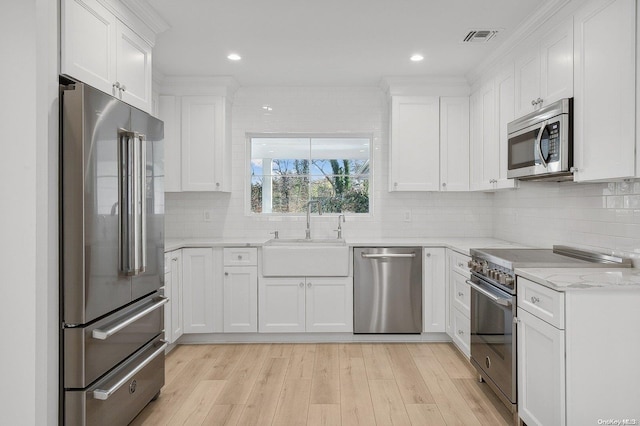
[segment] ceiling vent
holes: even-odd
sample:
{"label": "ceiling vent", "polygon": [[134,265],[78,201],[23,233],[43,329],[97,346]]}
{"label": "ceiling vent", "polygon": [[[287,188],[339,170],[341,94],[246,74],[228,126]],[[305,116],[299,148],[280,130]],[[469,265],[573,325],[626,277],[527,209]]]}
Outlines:
{"label": "ceiling vent", "polygon": [[480,43],[487,42],[492,39],[498,34],[499,30],[470,30],[466,36],[464,37],[463,42],[468,43]]}

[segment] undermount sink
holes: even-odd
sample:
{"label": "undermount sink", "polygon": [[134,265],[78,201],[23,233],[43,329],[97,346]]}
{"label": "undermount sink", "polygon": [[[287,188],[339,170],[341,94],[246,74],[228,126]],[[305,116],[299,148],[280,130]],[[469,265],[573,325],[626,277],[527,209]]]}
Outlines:
{"label": "undermount sink", "polygon": [[271,239],[262,248],[262,276],[349,276],[349,248],[343,239]]}

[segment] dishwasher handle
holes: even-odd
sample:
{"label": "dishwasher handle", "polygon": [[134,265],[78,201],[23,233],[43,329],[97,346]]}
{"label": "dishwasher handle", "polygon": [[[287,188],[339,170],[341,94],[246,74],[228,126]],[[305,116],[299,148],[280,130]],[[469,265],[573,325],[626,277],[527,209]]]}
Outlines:
{"label": "dishwasher handle", "polygon": [[363,253],[361,254],[362,258],[380,259],[385,258],[413,258],[417,257],[415,252],[413,253],[403,253],[373,254]]}

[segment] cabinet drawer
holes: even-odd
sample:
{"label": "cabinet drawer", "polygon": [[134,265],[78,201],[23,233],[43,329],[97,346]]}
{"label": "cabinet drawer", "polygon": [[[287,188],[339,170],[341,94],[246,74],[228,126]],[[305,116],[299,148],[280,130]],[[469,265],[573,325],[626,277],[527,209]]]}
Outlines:
{"label": "cabinet drawer", "polygon": [[458,309],[453,309],[452,321],[453,335],[453,343],[464,353],[466,357],[470,357],[470,318]]}
{"label": "cabinet drawer", "polygon": [[466,283],[467,277],[455,272],[451,274],[451,287],[453,302],[454,307],[464,313],[468,316],[470,316],[470,286]]}
{"label": "cabinet drawer", "polygon": [[253,247],[238,247],[236,248],[224,248],[224,266],[253,266],[257,265],[257,248]]}
{"label": "cabinet drawer", "polygon": [[523,309],[552,325],[560,329],[564,329],[564,308],[565,306],[563,293],[555,291],[543,286],[521,277],[517,277],[517,299],[518,307]]}
{"label": "cabinet drawer", "polygon": [[470,257],[456,252],[449,249],[449,265],[450,271],[454,271],[465,276],[466,278],[470,276],[468,264]]}

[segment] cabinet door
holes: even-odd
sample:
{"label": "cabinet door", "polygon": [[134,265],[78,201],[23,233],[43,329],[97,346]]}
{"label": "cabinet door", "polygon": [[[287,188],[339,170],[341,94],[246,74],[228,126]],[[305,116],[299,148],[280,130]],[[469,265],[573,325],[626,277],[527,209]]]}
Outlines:
{"label": "cabinet door", "polygon": [[121,90],[119,91],[120,99],[132,105],[150,113],[151,107],[152,77],[152,57],[151,46],[120,21],[117,25],[116,50],[117,81],[121,84]]}
{"label": "cabinet door", "polygon": [[440,102],[440,190],[447,191],[469,191],[469,97],[441,97]]}
{"label": "cabinet door", "polygon": [[390,158],[390,191],[439,191],[439,157],[439,97],[416,97],[394,96],[392,100]]}
{"label": "cabinet door", "polygon": [[517,326],[518,404],[519,417],[529,426],[540,425],[565,425],[566,421],[565,406],[565,354],[564,331],[556,328],[538,318],[519,308],[517,316]]}
{"label": "cabinet door", "polygon": [[520,57],[515,62],[515,113],[517,118],[533,111],[539,105],[534,105],[533,102],[540,98],[540,54],[537,47],[531,47],[529,51]]}
{"label": "cabinet door", "polygon": [[469,284],[465,283],[468,277],[455,272],[451,275],[451,282],[450,280],[452,303],[453,307],[459,310],[463,313],[468,316],[470,315],[470,303],[471,291]]}
{"label": "cabinet door", "polygon": [[306,282],[306,331],[311,332],[353,332],[353,285],[352,277],[307,277]]}
{"label": "cabinet door", "polygon": [[552,103],[562,98],[568,98],[573,96],[573,21],[572,19],[567,23],[562,25],[543,39],[540,47],[541,67],[541,91],[540,96],[543,101],[542,106]]}
{"label": "cabinet door", "polygon": [[305,280],[303,277],[299,278],[293,278],[260,278],[258,285],[259,289],[259,332],[305,332]]}
{"label": "cabinet door", "polygon": [[177,192],[181,191],[181,155],[180,132],[180,106],[175,96],[167,95],[161,95],[159,98],[159,117],[164,123],[164,142],[163,146],[165,154],[164,157],[164,174],[165,192]]}
{"label": "cabinet door", "polygon": [[636,47],[636,2],[632,0],[597,0],[591,2],[574,16],[574,93],[574,145],[576,173],[573,178],[577,181],[589,181],[617,179],[635,176],[635,140],[636,58],[634,54]]}
{"label": "cabinet door", "polygon": [[257,312],[258,308],[257,303],[257,268],[254,266],[242,267],[234,266],[224,268],[224,332],[257,332]]}
{"label": "cabinet door", "polygon": [[116,81],[116,34],[118,21],[111,13],[96,0],[62,0],[61,5],[61,73],[88,84],[114,96],[120,93],[112,86]]}
{"label": "cabinet door", "polygon": [[453,309],[452,316],[453,337],[452,338],[453,342],[464,355],[468,358],[470,355],[470,318],[457,309]]}
{"label": "cabinet door", "polygon": [[223,118],[224,108],[224,101],[222,97],[212,96],[184,96],[182,100],[181,163],[182,191],[219,191],[223,190],[223,184],[216,169],[216,144],[222,143],[224,134]]}
{"label": "cabinet door", "polygon": [[498,74],[496,82],[497,118],[498,126],[497,130],[499,143],[499,151],[498,176],[496,185],[497,189],[512,188],[516,186],[516,179],[507,179],[508,165],[508,136],[507,125],[515,118],[515,104],[514,65],[511,63],[503,68],[502,72]]}
{"label": "cabinet door", "polygon": [[423,317],[424,321],[423,328],[423,332],[445,332],[446,314],[446,306],[445,257],[445,248],[424,248],[423,271]]}
{"label": "cabinet door", "polygon": [[169,254],[165,254],[165,266],[164,281],[164,285],[161,289],[163,296],[169,299],[169,302],[164,305],[164,322],[165,338],[168,342],[172,342],[171,333],[171,329],[172,325],[171,321],[172,303],[173,303],[171,291],[171,273],[170,266],[170,258]]}
{"label": "cabinet door", "polygon": [[[171,278],[170,284],[171,292],[170,300],[171,310],[170,327],[171,333],[171,338],[170,343],[175,342],[183,333],[183,291],[182,268],[182,259],[181,250],[170,252]],[[167,328],[167,324],[165,324],[165,329]],[[164,286],[168,286],[166,282]]]}
{"label": "cabinet door", "polygon": [[214,332],[214,273],[213,250],[210,248],[188,248],[182,250],[183,282],[183,305],[184,333],[209,333]]}
{"label": "cabinet door", "polygon": [[475,190],[492,190],[496,188],[497,179],[499,175],[499,142],[497,138],[496,105],[495,83],[491,81],[480,88],[471,98],[472,119],[470,155],[470,189]]}

